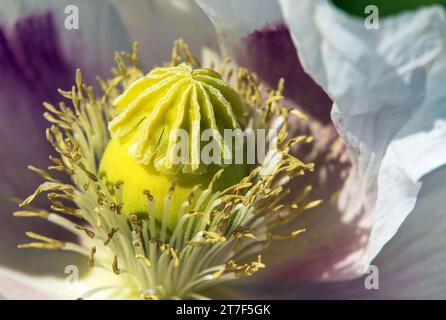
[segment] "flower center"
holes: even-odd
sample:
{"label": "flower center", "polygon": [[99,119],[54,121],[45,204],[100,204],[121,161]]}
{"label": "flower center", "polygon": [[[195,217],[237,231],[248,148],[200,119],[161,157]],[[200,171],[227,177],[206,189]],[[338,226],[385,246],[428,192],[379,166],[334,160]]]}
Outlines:
{"label": "flower center", "polygon": [[[29,167],[46,179],[35,192],[21,203],[23,210],[16,212],[15,216],[43,218],[80,237],[78,243],[65,242],[32,232],[26,234],[36,241],[18,246],[24,248],[69,250],[85,256],[91,271],[81,282],[85,291],[81,298],[96,297],[102,292],[108,297],[156,299],[161,298],[203,298],[209,288],[230,280],[252,275],[265,267],[259,253],[273,240],[297,236],[302,230],[295,230],[282,235],[273,234],[277,228],[293,220],[296,215],[319,204],[308,199],[308,188],[293,191],[295,198],[288,202],[282,202],[289,192],[286,186],[288,182],[313,170],[314,164],[300,161],[289,154],[290,146],[310,140],[307,136],[287,138],[288,110],[278,104],[282,97],[283,82],[279,83],[278,89],[261,94],[261,87],[255,76],[244,69],[236,69],[223,66],[219,75],[209,69],[192,69],[186,64],[181,64],[180,50],[184,61],[190,65],[197,64],[183,41],[175,43],[170,68],[158,68],[143,77],[138,65],[137,45],[134,53],[117,58],[119,68],[115,70],[113,79],[99,80],[104,94],[96,97],[91,87],[82,83],[81,72],[77,71],[76,84],[71,91],[60,91],[63,96],[71,100],[73,106],[44,104],[48,111],[44,116],[53,124],[45,135],[60,157],[50,157],[52,164],[49,169],[67,173],[71,178],[71,183],[64,183],[52,177],[47,171]],[[223,127],[235,128],[240,125],[265,128],[281,123],[276,147],[269,150],[263,163],[253,168],[243,165],[240,171],[230,166],[223,169],[207,167],[205,174],[194,160],[197,155],[193,146],[198,133],[204,128],[213,128],[215,140]],[[176,166],[171,160],[171,128],[183,128],[191,135],[190,164]],[[51,211],[34,209],[28,205],[41,193],[46,193],[51,205]],[[109,138],[107,124],[111,118],[110,128],[113,138]],[[228,187],[216,187],[221,178]],[[244,104],[250,105],[251,112],[246,114]],[[303,117],[298,111],[291,111],[293,115]],[[232,78],[236,90],[228,85]],[[70,215],[73,219],[67,219],[62,215]],[[97,167],[102,158],[101,169]],[[225,171],[230,177],[224,179]]]}

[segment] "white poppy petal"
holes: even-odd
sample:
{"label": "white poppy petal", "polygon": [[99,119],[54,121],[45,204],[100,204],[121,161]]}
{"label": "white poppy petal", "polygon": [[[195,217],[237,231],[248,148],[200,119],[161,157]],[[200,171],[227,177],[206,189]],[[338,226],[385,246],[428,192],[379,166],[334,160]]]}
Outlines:
{"label": "white poppy petal", "polygon": [[164,61],[169,60],[173,42],[177,39],[182,38],[189,46],[194,55],[199,56],[201,48],[206,46],[215,49],[217,48],[217,38],[215,29],[204,12],[197,5],[194,0],[135,0],[129,3],[124,1],[114,0],[114,3],[119,12],[125,27],[132,40],[140,43],[141,48],[140,52],[142,61],[145,68],[151,68],[155,65],[161,65]]}
{"label": "white poppy petal", "polygon": [[369,30],[364,27],[363,20],[349,16],[325,1],[304,0],[300,2],[281,0],[282,12],[291,32],[304,68],[324,88],[334,101],[332,118],[340,134],[347,143],[363,177],[365,191],[368,195],[368,205],[373,211],[372,228],[368,246],[369,261],[374,258],[387,241],[391,239],[414,206],[421,184],[419,179],[446,162],[443,151],[446,147],[446,133],[444,123],[444,107],[446,92],[438,87],[446,81],[444,49],[446,45],[446,22],[443,7],[430,7],[380,20],[379,30]]}
{"label": "white poppy petal", "polygon": [[234,0],[223,1],[219,0],[196,0],[197,2],[206,13],[214,24],[218,31],[224,34],[237,37],[242,37],[256,30],[271,24],[281,21],[281,13],[280,8],[276,0],[246,0],[242,1]]}
{"label": "white poppy petal", "polygon": [[[413,181],[419,181],[424,175],[441,166],[446,162],[446,112],[444,108],[446,104],[446,94],[443,88],[446,77],[446,57],[434,64],[430,72],[426,85],[426,96],[423,103],[410,120],[396,136],[390,145],[382,164],[383,172],[378,181],[378,188],[389,188],[391,182],[396,187],[401,185],[394,184],[394,174],[387,174],[392,170],[398,170],[402,172],[401,177],[408,181],[404,184],[413,190],[401,195],[408,199],[412,196],[415,200],[418,185]],[[387,233],[395,233],[401,220],[395,219],[392,226],[383,219],[376,225],[375,235],[378,243],[377,247],[382,246],[387,240]],[[401,193],[401,189],[392,188],[390,192],[382,193],[383,197],[378,199],[377,205],[383,206],[391,200],[395,203],[395,199],[386,199],[386,196],[395,191]],[[400,208],[388,208],[387,212],[394,212]],[[376,207],[379,212],[385,212],[380,207]],[[372,256],[378,252],[371,252]],[[446,34],[444,38],[446,44]]]}
{"label": "white poppy petal", "polygon": [[0,266],[0,298],[4,299],[33,300],[48,300],[71,299],[77,299],[84,290],[79,282],[71,282],[62,278],[57,278],[49,276],[33,276],[29,274],[19,272]]}
{"label": "white poppy petal", "polygon": [[446,196],[446,167],[444,166],[421,178],[423,185],[420,191],[414,210],[401,225],[400,230],[382,251],[373,262],[379,269],[380,289],[369,293],[361,292],[366,296],[382,298],[400,298],[437,299],[446,297],[446,276],[444,272],[446,265],[446,256],[444,248],[446,244],[446,239],[444,235],[446,228],[446,217],[444,213],[444,200]]}
{"label": "white poppy petal", "polygon": [[[239,284],[234,289],[240,294],[244,294],[250,298],[269,299],[267,298],[284,299],[442,299],[446,298],[446,276],[444,272],[446,265],[446,253],[444,249],[446,242],[444,235],[446,228],[446,217],[444,213],[444,199],[446,195],[446,186],[444,182],[446,178],[446,167],[444,166],[422,178],[423,185],[420,191],[414,210],[401,225],[400,230],[378,255],[373,262],[373,268],[364,276],[355,280],[330,283],[306,283],[294,281],[277,281],[253,282],[245,284]],[[373,287],[364,285],[373,283]]]}
{"label": "white poppy petal", "polygon": [[[67,265],[58,272],[50,275],[38,275],[27,272],[26,273],[0,266],[0,299],[29,300],[51,300],[98,299],[133,299],[138,297],[131,295],[134,291],[131,284],[127,283],[125,278],[116,276],[113,272],[98,267],[91,269],[85,270],[85,258],[82,264],[77,263],[71,259],[71,264],[69,264],[70,260],[66,261]],[[52,260],[59,263],[64,256],[60,255]]]}
{"label": "white poppy petal", "polygon": [[209,47],[215,49],[217,46],[216,34],[212,24],[204,13],[193,0],[152,0],[148,1],[144,0],[140,0],[132,1],[131,5],[123,1],[113,0],[114,3],[118,9],[128,33],[131,37],[132,41],[138,41],[143,49],[140,53],[142,62],[146,68],[150,68],[156,65],[160,65],[170,57],[173,42],[177,39],[182,38],[190,47],[192,53],[199,57],[201,47]]}

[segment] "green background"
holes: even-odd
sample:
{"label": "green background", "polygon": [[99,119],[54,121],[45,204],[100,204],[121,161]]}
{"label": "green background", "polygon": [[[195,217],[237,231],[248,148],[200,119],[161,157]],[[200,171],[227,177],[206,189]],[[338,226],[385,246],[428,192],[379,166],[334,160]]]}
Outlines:
{"label": "green background", "polygon": [[335,5],[352,14],[362,17],[366,15],[364,12],[365,7],[369,5],[376,5],[379,10],[379,15],[382,17],[387,16],[398,13],[405,10],[409,10],[416,9],[422,6],[430,5],[435,4],[441,4],[446,8],[446,0],[331,0]]}

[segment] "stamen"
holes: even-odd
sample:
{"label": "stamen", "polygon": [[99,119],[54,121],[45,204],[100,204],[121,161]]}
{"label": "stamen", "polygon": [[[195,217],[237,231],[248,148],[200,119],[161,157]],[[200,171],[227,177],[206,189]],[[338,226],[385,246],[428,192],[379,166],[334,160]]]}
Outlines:
{"label": "stamen", "polygon": [[147,259],[144,255],[140,254],[136,254],[135,257],[137,259],[143,261],[146,266],[150,268],[151,266],[152,268],[152,265],[149,259]]}
{"label": "stamen", "polygon": [[41,242],[37,242],[25,244],[18,245],[18,248],[33,248],[50,249],[48,250],[55,249],[60,249],[64,247],[65,243],[61,241],[57,240],[37,234],[33,232],[26,232],[25,235],[32,239],[43,241]]}
{"label": "stamen", "polygon": [[115,274],[118,275],[120,274],[120,270],[118,266],[118,259],[116,254],[115,253],[114,258],[112,265],[112,269]]}
{"label": "stamen", "polygon": [[95,237],[95,233],[92,231],[80,225],[75,225],[75,228],[79,230],[84,231],[90,238],[94,238]]}
{"label": "stamen", "polygon": [[89,258],[88,259],[88,263],[89,267],[93,268],[95,264],[94,257],[94,256],[96,252],[96,248],[94,245],[91,249]]}
{"label": "stamen", "polygon": [[187,63],[194,67],[200,67],[200,63],[199,62],[192,54],[188,46],[183,40],[184,39],[179,39],[174,42],[174,43],[172,51],[172,55],[171,62],[165,65],[170,67],[179,65],[182,61],[188,62]]}
{"label": "stamen", "polygon": [[12,214],[16,217],[37,217],[45,219],[48,217],[48,212],[44,210],[43,210],[35,212],[36,211],[17,211]]}
{"label": "stamen", "polygon": [[108,245],[109,243],[112,239],[114,235],[119,229],[120,228],[111,228],[111,231],[108,233],[107,238],[104,242],[103,241],[104,246]]}
{"label": "stamen", "polygon": [[306,229],[299,229],[294,231],[293,231],[287,234],[281,235],[276,235],[272,234],[271,237],[272,240],[285,240],[293,238],[297,236],[306,231]]}
{"label": "stamen", "polygon": [[43,178],[48,181],[56,183],[60,183],[60,181],[51,177],[46,171],[35,167],[29,164],[28,169],[37,173]]}
{"label": "stamen", "polygon": [[234,275],[238,278],[245,276],[250,276],[254,273],[261,269],[265,268],[265,266],[261,261],[261,257],[262,256],[258,255],[257,261],[252,262],[241,265],[239,265],[234,261],[233,260],[229,261],[225,267],[220,271],[216,272],[213,276],[218,279],[223,273],[234,273]]}
{"label": "stamen", "polygon": [[73,193],[74,190],[72,186],[65,184],[53,182],[45,182],[38,187],[35,192],[24,200],[20,205],[20,207],[22,207],[28,205],[40,194],[44,192],[51,191],[62,191],[64,192]]}

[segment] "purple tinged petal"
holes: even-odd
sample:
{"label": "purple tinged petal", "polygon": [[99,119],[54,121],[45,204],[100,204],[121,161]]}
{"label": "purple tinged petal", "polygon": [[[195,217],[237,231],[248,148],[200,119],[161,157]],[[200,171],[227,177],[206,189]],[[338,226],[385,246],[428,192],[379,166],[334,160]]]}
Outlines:
{"label": "purple tinged petal", "polygon": [[[26,80],[27,85],[38,98],[40,96],[51,102],[56,102],[59,97],[56,88],[68,88],[72,85],[74,68],[64,57],[54,21],[53,13],[49,11],[45,12],[37,12],[24,17],[15,24],[11,40],[11,44],[20,63],[20,69]],[[39,15],[38,19],[34,18]]]}
{"label": "purple tinged petal", "polygon": [[28,190],[34,186],[29,186],[30,182],[25,184],[27,174],[23,170],[27,164],[33,162],[37,165],[46,165],[50,149],[48,143],[43,139],[44,129],[48,124],[43,118],[43,109],[42,104],[43,100],[55,102],[58,88],[73,81],[74,70],[60,55],[58,49],[50,50],[59,46],[56,38],[47,39],[45,47],[40,45],[44,42],[33,40],[45,37],[42,35],[54,33],[51,13],[27,15],[21,19],[15,24],[13,32],[6,35],[4,29],[0,30],[0,51],[2,55],[0,89],[1,112],[0,127],[3,145],[1,152],[1,172],[9,178],[3,181],[2,186],[14,184],[24,186]]}
{"label": "purple tinged petal", "polygon": [[230,37],[224,39],[226,45],[232,49],[232,52],[239,64],[257,73],[260,78],[271,87],[275,87],[281,77],[285,79],[285,96],[301,107],[304,111],[319,121],[326,123],[330,123],[330,114],[332,102],[328,96],[303,69],[298,58],[296,50],[292,41],[290,33],[286,25],[282,23],[277,23],[255,31],[243,38],[239,39],[230,38]]}
{"label": "purple tinged petal", "polygon": [[[113,55],[115,50],[130,50],[130,44],[117,12],[109,1],[85,2],[78,4],[82,14],[80,30],[66,30],[63,26],[63,1],[32,3],[17,1],[19,17],[8,24],[8,28],[0,26],[0,104],[0,136],[2,143],[0,150],[0,199],[2,206],[0,213],[0,254],[1,276],[0,297],[30,298],[36,294],[41,294],[42,284],[35,290],[32,286],[34,280],[22,274],[12,277],[9,268],[35,275],[51,275],[57,278],[66,278],[65,267],[69,264],[74,264],[82,270],[85,266],[85,257],[62,251],[22,250],[17,249],[16,244],[30,242],[23,232],[31,230],[59,240],[74,240],[67,232],[40,219],[13,218],[11,213],[19,208],[17,204],[11,201],[12,197],[23,198],[30,194],[41,182],[41,178],[25,169],[29,163],[44,169],[48,164],[48,156],[53,150],[45,140],[44,129],[50,125],[43,117],[42,101],[56,103],[62,99],[57,92],[57,88],[68,89],[74,84],[75,67],[81,67],[83,71],[83,79],[91,85],[97,75],[104,76],[113,64]],[[35,206],[44,208],[48,205],[42,197],[36,200]],[[7,18],[17,16],[6,7],[1,9]],[[39,283],[51,283],[49,278]],[[52,293],[49,297],[61,297]],[[54,278],[55,284],[61,282]]]}
{"label": "purple tinged petal", "polygon": [[[42,168],[48,166],[48,156],[52,151],[44,136],[44,129],[49,123],[43,119],[42,101],[56,102],[58,87],[68,87],[74,80],[74,66],[64,58],[52,13],[48,12],[37,12],[21,17],[7,33],[5,28],[0,28],[0,71],[2,75],[0,82],[0,135],[2,143],[0,150],[0,200],[2,205],[0,216],[0,264],[29,270],[33,272],[46,272],[41,269],[37,270],[34,263],[38,257],[49,257],[41,252],[19,250],[15,247],[19,242],[27,241],[23,233],[29,230],[42,230],[46,236],[61,238],[64,233],[58,228],[49,226],[47,222],[34,219],[20,219],[12,217],[12,212],[18,209],[17,203],[11,202],[12,198],[23,198],[32,193],[41,181],[40,177],[25,168],[29,163]],[[44,202],[36,202],[37,207]]]}
{"label": "purple tinged petal", "polygon": [[285,78],[285,95],[296,103],[309,114],[319,121],[326,123],[330,123],[330,113],[332,102],[327,95],[303,69],[299,59],[288,28],[284,22],[278,2],[265,0],[259,1],[230,1],[223,3],[219,1],[208,1],[196,0],[203,10],[208,16],[221,36],[225,49],[229,49],[229,56],[236,58],[237,63],[257,73],[263,81],[272,87],[276,86],[281,77]]}

